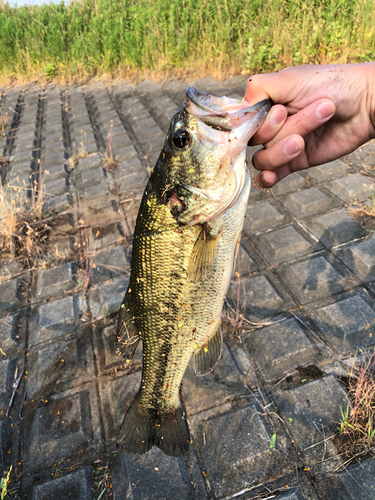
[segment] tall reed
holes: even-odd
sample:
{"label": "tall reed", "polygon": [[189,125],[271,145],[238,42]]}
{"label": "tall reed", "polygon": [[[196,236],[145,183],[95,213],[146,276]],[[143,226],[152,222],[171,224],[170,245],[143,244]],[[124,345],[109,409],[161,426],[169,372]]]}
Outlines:
{"label": "tall reed", "polygon": [[276,70],[288,65],[306,63],[356,62],[374,59],[375,49],[375,0],[250,0],[73,0],[67,3],[12,8],[0,2],[0,77],[31,76],[40,72],[48,76],[90,76],[103,73],[115,75],[120,72],[152,70],[161,72],[172,69],[220,72],[249,70],[253,72]]}

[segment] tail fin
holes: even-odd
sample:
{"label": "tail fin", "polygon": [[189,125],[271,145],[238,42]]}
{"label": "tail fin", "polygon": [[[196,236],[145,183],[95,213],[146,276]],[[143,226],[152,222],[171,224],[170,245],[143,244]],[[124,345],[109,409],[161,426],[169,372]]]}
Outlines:
{"label": "tail fin", "polygon": [[144,454],[155,445],[161,449],[165,454],[176,457],[187,454],[190,440],[190,436],[185,414],[181,405],[173,411],[161,413],[154,409],[147,409],[140,405],[136,397],[133,401],[126,414],[117,438],[117,446],[130,453]]}

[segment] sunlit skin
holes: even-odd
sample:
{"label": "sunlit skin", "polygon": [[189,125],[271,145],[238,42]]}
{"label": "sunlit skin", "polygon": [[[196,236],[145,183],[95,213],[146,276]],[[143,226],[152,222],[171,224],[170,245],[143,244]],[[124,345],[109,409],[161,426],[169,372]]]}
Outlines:
{"label": "sunlit skin", "polygon": [[261,187],[269,188],[291,173],[329,162],[353,151],[375,136],[375,61],[371,63],[321,66],[307,65],[288,68],[278,73],[251,76],[248,82],[245,97],[250,104],[270,97],[274,104],[265,121],[250,141],[253,146],[263,144],[264,148],[257,152],[253,158],[253,166],[260,172],[256,178]]}

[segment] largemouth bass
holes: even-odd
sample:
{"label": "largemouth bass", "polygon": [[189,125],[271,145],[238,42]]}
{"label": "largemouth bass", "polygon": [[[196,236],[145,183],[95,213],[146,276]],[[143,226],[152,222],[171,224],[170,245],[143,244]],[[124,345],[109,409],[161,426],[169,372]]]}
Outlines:
{"label": "largemouth bass", "polygon": [[141,338],[143,343],[143,362],[141,386],[126,414],[118,435],[117,443],[124,451],[143,454],[155,445],[168,455],[177,456],[187,453],[190,439],[186,416],[179,400],[179,391],[182,378],[192,354],[197,376],[208,374],[220,358],[222,347],[221,312],[231,278],[236,253],[239,245],[250,188],[250,178],[246,166],[246,145],[262,123],[271,105],[268,99],[250,107],[248,103],[225,97],[217,98],[190,87],[187,91],[186,102],[174,115],[160,155],[144,192],[135,226],[130,282],[119,313],[116,347],[117,352],[130,362]]}

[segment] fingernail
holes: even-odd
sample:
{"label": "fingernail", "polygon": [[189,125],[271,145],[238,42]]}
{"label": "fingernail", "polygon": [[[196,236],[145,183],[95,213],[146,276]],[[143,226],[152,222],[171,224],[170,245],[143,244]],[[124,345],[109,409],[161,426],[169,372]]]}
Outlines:
{"label": "fingernail", "polygon": [[285,118],[285,111],[281,108],[271,108],[271,110],[269,114],[269,123],[272,125],[277,125],[283,122]]}
{"label": "fingernail", "polygon": [[333,103],[329,103],[325,102],[326,103],[321,103],[316,109],[316,113],[317,117],[321,120],[329,118],[334,114],[335,110]]}
{"label": "fingernail", "polygon": [[299,142],[295,139],[289,139],[284,145],[283,150],[285,154],[289,156],[293,156],[301,150],[301,146]]}

